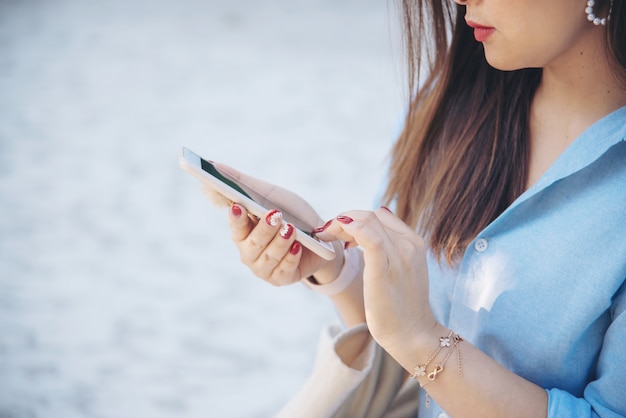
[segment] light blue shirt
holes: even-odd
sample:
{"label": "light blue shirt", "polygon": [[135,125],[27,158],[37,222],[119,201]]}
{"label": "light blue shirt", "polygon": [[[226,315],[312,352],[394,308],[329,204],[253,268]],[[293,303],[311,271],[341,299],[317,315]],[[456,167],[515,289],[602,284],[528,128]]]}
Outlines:
{"label": "light blue shirt", "polygon": [[[482,231],[468,248],[459,266],[451,268],[429,259],[431,302],[437,319],[510,370],[546,389],[549,395],[549,417],[626,417],[626,106],[597,122],[576,139],[534,186],[517,199],[508,209]],[[424,405],[425,394],[422,390],[419,418],[445,416],[433,401],[428,409]],[[449,374],[457,371],[453,364],[446,369]]]}

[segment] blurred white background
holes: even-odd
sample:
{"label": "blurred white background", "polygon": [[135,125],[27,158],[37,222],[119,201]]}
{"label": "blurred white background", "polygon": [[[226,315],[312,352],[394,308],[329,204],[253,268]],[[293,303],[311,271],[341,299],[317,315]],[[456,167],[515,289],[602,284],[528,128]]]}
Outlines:
{"label": "blurred white background", "polygon": [[299,388],[312,367],[320,327],[336,317],[329,302],[299,285],[277,289],[256,279],[242,266],[228,234],[225,211],[214,207],[202,196],[198,182],[178,168],[177,159],[181,145],[302,194],[327,218],[347,209],[370,208],[384,176],[386,155],[396,133],[402,107],[402,61],[397,45],[397,23],[391,2],[370,0],[266,1],[238,0],[0,0],[0,418],[149,417],[269,417]]}

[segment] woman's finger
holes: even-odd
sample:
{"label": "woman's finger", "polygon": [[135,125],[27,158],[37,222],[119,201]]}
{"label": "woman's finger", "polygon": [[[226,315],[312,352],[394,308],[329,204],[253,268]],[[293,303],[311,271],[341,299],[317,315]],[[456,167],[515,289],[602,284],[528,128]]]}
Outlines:
{"label": "woman's finger", "polygon": [[299,266],[303,251],[301,244],[297,241],[292,241],[287,252],[279,263],[275,267],[267,280],[270,283],[276,286],[283,286],[292,284],[297,281],[299,281],[301,276]]}
{"label": "woman's finger", "polygon": [[234,242],[238,243],[246,239],[256,224],[258,222],[253,221],[244,207],[238,204],[234,203],[230,206],[228,220],[231,231],[231,237]]}
{"label": "woman's finger", "polygon": [[295,239],[295,230],[292,224],[283,224],[270,241],[264,246],[262,250],[254,260],[250,260],[247,264],[254,274],[269,281],[273,280],[274,271],[283,261],[292,248],[293,243]]}
{"label": "woman's finger", "polygon": [[282,224],[282,215],[279,210],[274,209],[266,213],[264,217],[260,219],[248,235],[243,238],[238,240],[234,236],[233,239],[239,249],[241,259],[245,264],[250,265],[259,259],[267,246],[274,238],[278,232]]}
{"label": "woman's finger", "polygon": [[385,245],[389,238],[385,227],[379,218],[377,213],[369,211],[350,211],[340,215],[325,224],[324,230],[319,232],[317,236],[324,241],[331,240],[340,240],[348,244],[348,246],[359,245],[363,248],[375,250]]}

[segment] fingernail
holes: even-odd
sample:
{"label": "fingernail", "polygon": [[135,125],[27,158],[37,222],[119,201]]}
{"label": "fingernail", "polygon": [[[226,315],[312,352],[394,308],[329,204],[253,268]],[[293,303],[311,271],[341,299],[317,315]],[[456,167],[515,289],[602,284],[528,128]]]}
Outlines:
{"label": "fingernail", "polygon": [[347,216],[343,216],[342,214],[342,216],[338,216],[336,219],[340,222],[344,224],[349,224],[354,221],[353,220],[353,219]]}
{"label": "fingernail", "polygon": [[282,219],[282,214],[279,210],[275,209],[274,209],[267,214],[265,219],[267,224],[271,226],[275,226],[281,223]]}
{"label": "fingernail", "polygon": [[242,209],[239,205],[235,204],[232,204],[231,207],[231,211],[232,215],[236,218],[239,218],[242,214]]}
{"label": "fingernail", "polygon": [[349,242],[345,242],[344,245],[344,250],[348,250],[346,249],[350,248],[350,242],[348,241]]}
{"label": "fingernail", "polygon": [[280,232],[281,237],[285,239],[289,239],[290,238],[294,231],[294,227],[290,224],[284,224],[281,228],[279,232]]}
{"label": "fingernail", "polygon": [[321,233],[322,232],[326,229],[332,224],[332,220],[328,220],[323,226],[315,228],[312,231],[313,234]]}
{"label": "fingernail", "polygon": [[387,211],[388,211],[388,212],[393,214],[393,213],[389,208],[385,206],[381,206],[381,208]]}
{"label": "fingernail", "polygon": [[291,255],[296,255],[300,252],[301,246],[301,245],[298,241],[294,241],[291,246],[289,251]]}

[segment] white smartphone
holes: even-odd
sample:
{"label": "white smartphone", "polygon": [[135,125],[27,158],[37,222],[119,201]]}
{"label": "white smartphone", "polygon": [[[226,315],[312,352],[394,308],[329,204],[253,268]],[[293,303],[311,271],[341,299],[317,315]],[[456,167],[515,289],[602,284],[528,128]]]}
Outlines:
{"label": "white smartphone", "polygon": [[289,223],[294,226],[297,240],[304,246],[325,260],[332,260],[336,256],[333,247],[330,243],[320,241],[313,236],[311,232],[314,227],[301,219],[296,215],[284,210],[276,203],[256,191],[239,180],[234,179],[226,173],[221,172],[211,163],[187,148],[183,147],[180,154],[179,163],[182,168],[232,202],[242,205],[251,213],[262,219],[270,209],[279,209],[283,215],[283,223]]}

